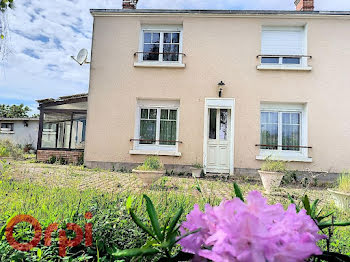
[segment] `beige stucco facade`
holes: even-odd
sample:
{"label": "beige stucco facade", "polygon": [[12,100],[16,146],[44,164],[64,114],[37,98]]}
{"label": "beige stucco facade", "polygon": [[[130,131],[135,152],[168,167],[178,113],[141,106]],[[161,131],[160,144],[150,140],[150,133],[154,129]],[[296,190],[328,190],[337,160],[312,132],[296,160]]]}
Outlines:
{"label": "beige stucco facade", "polygon": [[[139,163],[145,159],[146,155],[133,155],[128,152],[134,147],[130,139],[134,137],[136,122],[137,99],[172,100],[180,100],[178,139],[183,142],[177,147],[182,156],[160,156],[164,164],[189,165],[196,163],[203,163],[203,150],[205,131],[205,98],[218,98],[217,82],[225,82],[222,98],[234,98],[233,157],[234,168],[259,168],[262,162],[256,159],[260,150],[256,145],[260,143],[260,110],[262,102],[287,103],[304,104],[307,112],[307,135],[308,157],[313,161],[303,162],[291,162],[289,167],[301,170],[339,172],[350,167],[350,95],[349,80],[350,36],[348,32],[350,21],[347,16],[334,16],[315,14],[204,14],[189,13],[183,14],[151,13],[94,13],[94,28],[88,108],[87,133],[85,152],[85,160],[87,164],[94,162]],[[257,56],[261,51],[261,34],[262,26],[306,26],[307,34],[307,54],[312,56],[308,63],[312,67],[312,71],[292,70],[258,70],[259,60]],[[136,67],[134,53],[139,50],[141,26],[152,25],[181,25],[183,29],[183,52],[187,55],[183,58],[184,68]]]}

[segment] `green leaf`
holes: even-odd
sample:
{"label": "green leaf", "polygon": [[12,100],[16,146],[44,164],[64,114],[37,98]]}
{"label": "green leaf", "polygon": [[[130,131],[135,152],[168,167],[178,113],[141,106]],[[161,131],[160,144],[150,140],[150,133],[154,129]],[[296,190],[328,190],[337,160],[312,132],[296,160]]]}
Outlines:
{"label": "green leaf", "polygon": [[151,200],[148,196],[144,195],[143,196],[146,201],[146,209],[150,218],[151,223],[154,231],[157,237],[160,241],[163,241],[164,239],[162,234],[161,231],[157,215],[153,204]]}
{"label": "green leaf", "polygon": [[188,236],[196,233],[200,231],[201,229],[200,227],[199,229],[189,232],[181,236],[177,239],[175,243],[179,242],[179,241]]}
{"label": "green leaf", "polygon": [[133,201],[133,197],[130,195],[127,199],[126,203],[126,207],[128,211],[131,209]]}
{"label": "green leaf", "polygon": [[135,249],[130,249],[118,251],[114,253],[111,255],[117,258],[126,257],[133,257],[143,255],[143,256],[152,255],[159,253],[159,250],[158,250],[154,248],[133,248]]}
{"label": "green leaf", "polygon": [[301,212],[300,211],[300,207],[296,204],[294,200],[288,192],[288,197],[292,205],[293,204],[294,204],[296,208],[297,213]]}
{"label": "green leaf", "polygon": [[[312,256],[315,258],[322,259],[322,261],[335,262],[345,262],[350,261],[350,257],[339,253],[324,251],[322,255],[318,255]],[[320,261],[319,259],[318,261]]]}
{"label": "green leaf", "polygon": [[[169,225],[167,236],[171,236],[170,235],[173,231],[178,222],[182,215],[184,211],[182,207],[177,211],[177,212],[175,216],[172,219]],[[167,239],[168,241],[168,238]]]}
{"label": "green leaf", "polygon": [[167,231],[167,228],[169,224],[171,218],[169,217],[168,217],[164,225],[163,226],[162,232],[163,238],[164,239],[166,235]]}
{"label": "green leaf", "polygon": [[339,227],[350,226],[350,222],[334,222],[336,223],[328,222],[322,222],[318,224],[319,229],[321,230],[332,226]]}
{"label": "green leaf", "polygon": [[8,223],[9,223],[11,219],[15,217],[15,215],[14,215],[10,217],[3,226],[0,230],[0,242],[5,234],[6,227]]}
{"label": "green leaf", "polygon": [[322,216],[318,216],[317,215],[316,220],[319,222],[324,219],[334,214],[334,211],[329,213],[326,215]]}
{"label": "green leaf", "polygon": [[307,195],[304,195],[303,199],[302,197],[302,202],[304,207],[307,212],[307,215],[311,215],[311,210],[310,203],[309,199]]}
{"label": "green leaf", "polygon": [[42,256],[42,251],[39,247],[37,250],[37,255],[39,259],[40,260]]}
{"label": "green leaf", "polygon": [[245,201],[243,195],[240,188],[237,183],[234,183],[234,189],[236,197],[237,197],[243,201],[244,203]]}
{"label": "green leaf", "polygon": [[311,206],[311,217],[314,218],[315,218],[317,207],[319,200],[320,199],[316,199]]}
{"label": "green leaf", "polygon": [[143,230],[155,239],[157,240],[156,236],[153,233],[147,226],[142,223],[140,219],[136,216],[132,209],[129,210],[129,211],[132,218],[135,223]]}

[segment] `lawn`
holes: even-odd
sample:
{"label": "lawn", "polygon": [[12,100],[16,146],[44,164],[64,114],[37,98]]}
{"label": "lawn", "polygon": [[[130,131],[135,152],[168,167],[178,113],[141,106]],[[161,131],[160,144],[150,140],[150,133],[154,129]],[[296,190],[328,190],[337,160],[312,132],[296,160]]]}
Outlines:
{"label": "lawn", "polygon": [[[109,255],[110,251],[143,246],[147,240],[145,235],[132,221],[127,211],[125,203],[131,194],[134,198],[136,212],[146,224],[146,212],[142,204],[142,195],[147,194],[153,201],[161,221],[165,221],[169,215],[173,214],[181,206],[185,209],[185,214],[192,210],[194,204],[198,203],[202,209],[207,202],[213,205],[219,204],[223,198],[230,199],[234,196],[233,181],[202,179],[197,180],[189,177],[181,177],[165,176],[148,189],[143,188],[141,181],[133,174],[100,170],[91,170],[78,166],[41,164],[30,161],[15,161],[6,169],[5,174],[0,180],[0,229],[11,216],[18,214],[28,214],[34,216],[40,223],[43,229],[55,222],[64,225],[68,223],[78,223],[82,228],[87,221],[84,217],[85,212],[90,211],[94,215],[90,222],[93,224],[93,245],[87,249],[82,245],[69,249],[66,258],[72,261],[83,261],[92,260],[109,261],[113,258]],[[324,208],[324,212],[335,211],[334,215],[337,220],[350,220],[350,214],[337,210],[325,188],[310,188],[306,189],[300,186],[281,187],[277,192],[267,196],[269,203],[282,203],[286,208],[289,203],[288,194],[299,200],[306,192],[311,200],[320,199],[320,206]],[[45,247],[42,242],[38,247],[29,252],[14,251],[7,243],[4,238],[0,242],[0,261],[55,261],[59,259],[58,254],[57,241],[53,241],[53,246]],[[350,255],[350,227],[334,229],[330,250]],[[259,182],[236,181],[240,186],[245,196],[250,190],[258,190],[262,192],[263,188]],[[16,237],[24,241],[32,237],[32,230],[24,225],[22,230],[18,230]],[[321,245],[326,245],[324,240]],[[185,219],[184,215],[181,220]]]}

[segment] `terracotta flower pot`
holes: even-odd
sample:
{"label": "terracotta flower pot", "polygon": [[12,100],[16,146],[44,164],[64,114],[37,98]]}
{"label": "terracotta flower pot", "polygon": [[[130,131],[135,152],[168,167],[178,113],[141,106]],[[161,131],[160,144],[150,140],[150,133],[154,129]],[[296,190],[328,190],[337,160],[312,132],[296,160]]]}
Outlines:
{"label": "terracotta flower pot", "polygon": [[191,168],[192,176],[192,177],[196,178],[200,178],[201,177],[202,169],[200,168]]}
{"label": "terracotta flower pot", "polygon": [[153,171],[146,171],[134,169],[132,172],[138,175],[138,176],[142,181],[144,185],[144,186],[148,187],[158,180],[159,179],[165,174],[165,170]]}
{"label": "terracotta flower pot", "polygon": [[350,193],[346,193],[337,191],[331,189],[327,189],[331,194],[337,207],[346,211],[349,211],[350,209]]}
{"label": "terracotta flower pot", "polygon": [[258,170],[259,173],[264,187],[266,191],[266,193],[271,193],[272,190],[279,187],[281,182],[284,175],[284,173],[278,172],[274,172]]}

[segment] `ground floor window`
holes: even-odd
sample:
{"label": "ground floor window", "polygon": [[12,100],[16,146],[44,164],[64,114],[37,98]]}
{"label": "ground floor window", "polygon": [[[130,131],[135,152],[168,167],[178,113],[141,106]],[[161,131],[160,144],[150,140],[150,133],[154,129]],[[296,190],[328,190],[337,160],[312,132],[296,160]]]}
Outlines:
{"label": "ground floor window", "polygon": [[277,104],[267,103],[261,103],[260,120],[260,153],[266,156],[270,155],[274,156],[278,155],[285,156],[302,155],[307,156],[307,149],[305,148],[307,145],[307,125],[306,104],[297,104],[281,103]]}
{"label": "ground floor window", "polygon": [[[287,112],[265,111],[261,111],[261,144],[267,146],[262,146],[263,149],[277,150],[282,149],[280,150],[298,151],[300,150],[299,146],[301,146],[300,142],[301,132],[301,112]],[[282,145],[279,148],[278,145]]]}
{"label": "ground floor window", "polygon": [[176,151],[178,140],[179,101],[161,101],[141,100],[138,101],[136,125],[136,141],[135,145],[137,149],[154,150]]}
{"label": "ground floor window", "polygon": [[14,123],[1,123],[1,126],[0,131],[5,133],[8,132],[13,132],[14,130]]}
{"label": "ground floor window", "polygon": [[177,118],[177,109],[148,108],[141,108],[140,129],[140,144],[148,144],[171,145],[176,145]]}
{"label": "ground floor window", "polygon": [[84,149],[85,140],[86,120],[86,114],[77,113],[71,112],[45,112],[44,115],[42,132],[41,143],[41,148],[62,149]]}

